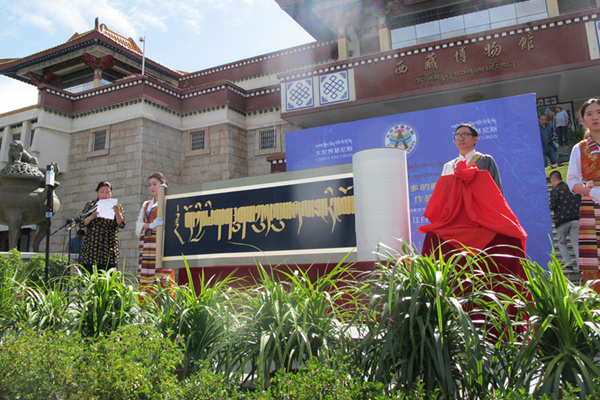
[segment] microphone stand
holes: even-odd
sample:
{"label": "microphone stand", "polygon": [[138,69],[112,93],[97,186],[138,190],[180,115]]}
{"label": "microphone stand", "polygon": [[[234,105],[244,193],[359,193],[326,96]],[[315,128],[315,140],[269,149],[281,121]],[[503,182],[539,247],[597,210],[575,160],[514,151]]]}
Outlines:
{"label": "microphone stand", "polygon": [[51,235],[53,235],[57,233],[61,230],[66,227],[69,234],[69,239],[67,247],[68,247],[68,258],[69,262],[72,260],[70,259],[71,253],[70,243],[71,239],[71,229],[78,224],[79,224],[88,216],[96,210],[94,209],[86,212],[78,215],[71,219],[69,217],[64,224],[54,231]]}

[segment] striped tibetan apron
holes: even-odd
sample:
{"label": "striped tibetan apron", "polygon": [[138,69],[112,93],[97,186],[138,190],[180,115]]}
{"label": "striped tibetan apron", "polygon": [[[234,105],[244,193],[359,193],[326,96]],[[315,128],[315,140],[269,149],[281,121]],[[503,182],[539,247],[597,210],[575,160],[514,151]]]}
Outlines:
{"label": "striped tibetan apron", "polygon": [[[142,232],[139,243],[139,261],[137,271],[137,275],[139,283],[139,290],[143,292],[150,293],[155,289],[155,284],[159,281],[167,282],[170,286],[174,281],[174,271],[171,269],[156,269],[156,229],[148,229]],[[147,209],[151,201],[146,201],[143,206],[144,218],[144,223],[151,223],[157,218],[157,207],[152,207],[151,211]]]}
{"label": "striped tibetan apron", "polygon": [[[600,279],[599,261],[600,253],[600,204],[595,204],[590,196],[582,196],[580,212],[579,251],[579,263],[583,276],[584,282]],[[582,174],[586,182],[586,186],[591,186],[600,187],[600,146],[590,138],[588,138],[579,143],[581,155]],[[600,292],[600,283],[593,285],[595,291]]]}

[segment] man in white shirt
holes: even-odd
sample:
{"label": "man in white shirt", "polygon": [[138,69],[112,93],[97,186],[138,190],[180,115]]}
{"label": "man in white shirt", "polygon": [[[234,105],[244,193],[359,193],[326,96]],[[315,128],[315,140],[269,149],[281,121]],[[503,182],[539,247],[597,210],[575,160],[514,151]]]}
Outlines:
{"label": "man in white shirt", "polygon": [[502,184],[496,163],[492,156],[477,152],[474,145],[478,142],[478,132],[475,127],[469,124],[460,124],[455,131],[455,142],[459,152],[459,156],[445,164],[443,168],[442,175],[453,175],[457,163],[466,159],[467,165],[476,164],[479,170],[487,170],[498,187],[503,194]]}
{"label": "man in white shirt", "polygon": [[554,120],[553,118],[553,123],[559,146],[564,146],[567,142],[567,138],[569,121],[569,117],[567,112],[561,108],[563,107],[558,104],[555,109],[556,110]]}

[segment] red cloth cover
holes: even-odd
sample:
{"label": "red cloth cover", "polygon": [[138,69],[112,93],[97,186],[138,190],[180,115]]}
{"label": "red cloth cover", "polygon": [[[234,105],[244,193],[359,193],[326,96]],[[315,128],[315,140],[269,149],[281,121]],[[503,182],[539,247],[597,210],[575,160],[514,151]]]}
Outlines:
{"label": "red cloth cover", "polygon": [[436,186],[423,215],[432,223],[418,228],[421,233],[431,232],[437,234],[443,241],[454,240],[453,245],[457,248],[461,248],[461,244],[469,247],[484,250],[496,235],[500,234],[519,239],[525,252],[526,233],[487,170],[479,170],[475,163],[467,167],[465,159],[457,164],[454,175],[441,176],[438,180]]}

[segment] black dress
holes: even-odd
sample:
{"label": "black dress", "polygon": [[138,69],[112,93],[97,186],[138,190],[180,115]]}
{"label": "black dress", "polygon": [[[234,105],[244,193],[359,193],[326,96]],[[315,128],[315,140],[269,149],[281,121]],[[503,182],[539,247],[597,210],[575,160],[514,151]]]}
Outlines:
{"label": "black dress", "polygon": [[[103,218],[94,218],[86,227],[86,235],[80,255],[80,263],[90,271],[93,264],[97,266],[99,270],[115,267],[118,263],[119,259],[119,249],[118,228],[123,229],[126,224],[125,216],[123,208],[120,204],[117,204],[123,217],[122,223],[118,225],[115,219],[111,220]],[[89,201],[85,206],[82,213],[86,213],[94,207],[97,201]]]}

